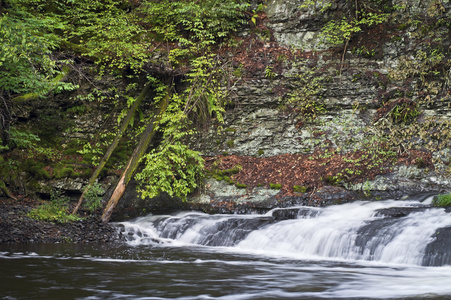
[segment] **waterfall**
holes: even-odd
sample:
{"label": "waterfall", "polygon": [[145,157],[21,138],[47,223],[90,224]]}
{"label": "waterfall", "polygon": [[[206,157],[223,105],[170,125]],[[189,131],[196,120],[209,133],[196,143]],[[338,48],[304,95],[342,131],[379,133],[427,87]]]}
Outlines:
{"label": "waterfall", "polygon": [[188,212],[172,215],[143,217],[131,222],[123,222],[119,224],[129,243],[133,245],[167,243],[178,245],[193,244],[207,246],[222,246],[237,251],[247,251],[266,255],[290,257],[301,259],[358,260],[395,264],[414,265],[436,265],[451,264],[451,249],[436,242],[437,236],[451,228],[451,216],[442,208],[432,208],[427,202],[387,200],[370,202],[361,201],[323,208],[303,207],[295,207],[273,210],[263,215],[211,215],[200,213]]}

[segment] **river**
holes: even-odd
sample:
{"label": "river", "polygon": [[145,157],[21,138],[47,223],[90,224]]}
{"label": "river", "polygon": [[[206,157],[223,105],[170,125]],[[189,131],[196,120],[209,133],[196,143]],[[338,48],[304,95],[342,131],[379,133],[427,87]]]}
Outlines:
{"label": "river", "polygon": [[[444,209],[432,209],[415,200],[397,201],[358,202],[324,208],[299,207],[275,210],[263,215],[209,215],[191,212],[185,212],[169,216],[149,216],[118,225],[128,244],[114,246],[65,244],[45,245],[1,245],[0,250],[0,299],[413,299],[451,299],[451,266],[448,252],[440,248],[435,253],[430,247],[439,229],[451,226],[451,219]],[[392,211],[386,209],[397,206],[407,210],[407,214],[394,217]],[[426,257],[428,253],[436,258],[439,253],[439,260]]]}

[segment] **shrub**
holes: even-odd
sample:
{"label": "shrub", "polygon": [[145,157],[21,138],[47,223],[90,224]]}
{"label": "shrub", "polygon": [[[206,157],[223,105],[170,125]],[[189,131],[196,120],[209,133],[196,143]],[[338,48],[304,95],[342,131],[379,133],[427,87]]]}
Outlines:
{"label": "shrub", "polygon": [[52,222],[61,223],[65,223],[80,220],[79,216],[71,215],[68,211],[68,203],[70,199],[66,196],[62,196],[60,192],[54,190],[51,194],[51,200],[44,203],[30,211],[27,216],[33,219]]}
{"label": "shrub", "polygon": [[432,204],[437,207],[451,206],[451,194],[442,194],[434,197]]}
{"label": "shrub", "polygon": [[86,193],[85,197],[86,201],[84,207],[85,205],[85,208],[92,212],[96,210],[102,206],[102,198],[101,196],[104,192],[103,188],[97,183],[96,183],[89,187],[89,188]]}

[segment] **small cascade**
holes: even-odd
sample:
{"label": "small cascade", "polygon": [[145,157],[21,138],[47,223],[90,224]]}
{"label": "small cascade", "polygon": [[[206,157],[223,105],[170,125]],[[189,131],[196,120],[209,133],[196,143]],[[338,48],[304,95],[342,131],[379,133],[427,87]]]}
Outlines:
{"label": "small cascade", "polygon": [[359,260],[408,265],[444,265],[451,264],[451,249],[442,245],[439,236],[440,232],[451,232],[451,217],[443,208],[432,208],[426,202],[410,201],[391,201],[357,202],[323,208],[297,207],[275,209],[264,215],[211,215],[190,212],[171,216],[147,216],[132,222],[125,222],[118,224],[131,245],[166,243],[179,245],[190,244],[229,247],[238,251],[256,252],[261,254],[308,259]]}

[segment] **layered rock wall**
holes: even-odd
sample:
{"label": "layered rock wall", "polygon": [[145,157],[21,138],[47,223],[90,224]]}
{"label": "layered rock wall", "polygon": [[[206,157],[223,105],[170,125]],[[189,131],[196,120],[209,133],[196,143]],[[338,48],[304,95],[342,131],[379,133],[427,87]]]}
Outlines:
{"label": "layered rock wall", "polygon": [[[302,1],[269,0],[265,10],[267,18],[266,25],[276,43],[266,42],[262,47],[283,47],[295,54],[283,62],[283,68],[271,76],[264,72],[250,74],[236,85],[233,95],[235,104],[234,108],[227,111],[222,132],[213,127],[208,133],[202,133],[192,144],[205,155],[230,155],[266,157],[287,153],[312,153],[317,149],[334,148],[343,153],[367,149],[373,143],[388,140],[399,154],[410,149],[427,152],[432,155],[433,166],[425,168],[421,164],[395,167],[388,173],[362,183],[348,183],[344,185],[348,190],[360,191],[364,189],[375,194],[386,192],[397,194],[447,190],[450,185],[450,128],[451,114],[449,90],[449,66],[446,62],[450,45],[450,27],[448,22],[451,6],[448,1],[393,1],[393,5],[403,6],[391,15],[386,23],[368,28],[356,35],[345,45],[330,46],[322,42],[321,30],[328,20],[345,9],[346,1],[335,1],[327,16],[301,9]],[[322,110],[313,122],[298,112],[287,110],[287,100],[298,91],[305,91],[316,78],[321,85],[315,94],[315,102]],[[401,121],[393,117],[394,106],[401,105],[401,100],[414,106],[416,112],[407,120]],[[194,200],[207,202],[220,195],[225,188],[210,180],[207,190]],[[243,193],[237,189],[229,192],[228,196],[245,201],[256,192]],[[439,77],[430,73],[425,75],[420,72],[434,72],[440,67],[447,68]],[[267,59],[267,66],[273,66],[278,58]],[[268,200],[274,194],[268,193]],[[433,62],[437,57],[440,62]]]}

